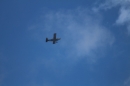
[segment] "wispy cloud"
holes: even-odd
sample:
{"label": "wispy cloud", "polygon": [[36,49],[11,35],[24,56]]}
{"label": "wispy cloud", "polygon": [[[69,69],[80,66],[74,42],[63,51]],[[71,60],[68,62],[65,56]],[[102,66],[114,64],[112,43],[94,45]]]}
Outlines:
{"label": "wispy cloud", "polygon": [[130,86],[130,77],[124,82],[124,86]]}
{"label": "wispy cloud", "polygon": [[[38,71],[43,69],[51,72],[52,75],[60,79],[61,78],[73,70],[74,66],[83,61],[85,61],[87,65],[88,70],[93,70],[93,64],[94,66],[98,62],[100,58],[104,57],[108,47],[112,45],[114,42],[114,38],[113,34],[109,31],[109,29],[102,25],[102,18],[100,14],[96,13],[91,10],[82,8],[79,8],[74,10],[69,10],[65,11],[65,10],[56,11],[52,11],[47,13],[43,15],[41,19],[42,21],[38,24],[31,26],[29,30],[33,32],[36,40],[36,38],[41,41],[44,42],[42,47],[46,50],[50,50],[44,54],[46,55],[44,56],[37,56],[36,60],[32,63],[30,68],[31,72],[32,73],[29,73],[32,80],[33,81],[35,81],[35,76],[39,73]],[[46,37],[51,38],[54,32],[56,32],[58,37],[62,38],[61,39],[58,44],[53,45],[53,44],[50,43],[44,44],[45,43],[45,39]],[[49,86],[51,86],[50,83]]]}
{"label": "wispy cloud", "polygon": [[119,10],[119,16],[115,23],[118,25],[127,25],[128,34],[130,34],[130,15],[129,17],[130,11],[130,0],[106,0],[104,3],[100,4],[98,8],[94,8],[95,11],[98,11],[103,9],[106,10],[110,9],[114,7],[118,7],[116,6],[120,7]]}
{"label": "wispy cloud", "polygon": [[99,5],[98,9],[106,9],[104,10],[110,9],[117,6],[129,7],[130,3],[130,0],[104,0],[104,2],[103,3]]}
{"label": "wispy cloud", "polygon": [[[101,56],[102,58],[103,53],[105,53],[105,48],[108,46],[112,45],[113,41],[114,43],[114,38],[107,28],[102,25],[101,20],[102,19],[100,15],[93,12],[93,11],[86,9],[79,8],[75,10],[61,11],[46,13],[43,17],[43,24],[42,24],[44,29],[41,29],[41,33],[42,31],[44,35],[51,34],[54,32],[57,32],[59,36],[60,34],[61,39],[57,45],[61,46],[60,47],[60,52],[59,50],[60,56],[60,57],[65,58],[68,60],[77,61],[78,61],[81,59],[87,59],[87,62],[91,64],[95,63]],[[47,64],[49,63],[48,61]],[[50,63],[52,63],[51,61]]]}
{"label": "wispy cloud", "polygon": [[130,9],[122,8],[121,8],[119,17],[117,21],[115,22],[118,24],[123,24],[129,22],[130,22],[130,18],[129,13],[130,15]]}
{"label": "wispy cloud", "polygon": [[[55,31],[61,38],[61,39],[57,45],[60,46],[57,48],[60,48],[59,55],[57,55],[57,53],[51,55],[55,55],[51,58],[43,59],[44,60],[40,63],[48,68],[53,69],[53,71],[58,71],[58,74],[62,72],[62,73],[69,69],[71,65],[70,64],[76,63],[82,60],[86,60],[86,63],[90,64],[94,64],[98,62],[98,59],[102,57],[102,56],[105,52],[107,47],[112,45],[114,41],[114,38],[110,31],[104,26],[102,24],[102,17],[91,10],[79,8],[80,9],[65,11],[55,11],[47,13],[46,14],[41,17],[43,17],[43,21],[42,24],[38,24],[44,29],[38,29],[36,28],[35,32],[38,31],[44,34],[44,36],[42,35],[38,36],[41,38],[45,37],[45,35],[48,36],[48,34],[53,34]],[[121,6],[119,18],[117,19],[115,23],[118,25],[127,24],[129,20],[128,13],[129,12],[125,9],[127,8],[123,8],[123,3]],[[129,78],[124,84],[124,86],[129,86]],[[117,4],[115,4],[111,6],[110,5],[109,9],[115,6],[117,6]],[[126,11],[125,13],[122,11]]]}
{"label": "wispy cloud", "polygon": [[120,13],[118,19],[116,20],[116,24],[119,25],[127,25],[128,34],[130,34],[130,15],[129,17],[130,11],[130,7],[128,8],[123,7],[120,9]]}

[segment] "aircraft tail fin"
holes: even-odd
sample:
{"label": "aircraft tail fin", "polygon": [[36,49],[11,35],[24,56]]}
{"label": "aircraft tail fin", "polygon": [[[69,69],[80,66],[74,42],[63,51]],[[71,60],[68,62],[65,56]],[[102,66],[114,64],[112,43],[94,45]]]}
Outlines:
{"label": "aircraft tail fin", "polygon": [[46,42],[48,42],[48,38],[46,38]]}

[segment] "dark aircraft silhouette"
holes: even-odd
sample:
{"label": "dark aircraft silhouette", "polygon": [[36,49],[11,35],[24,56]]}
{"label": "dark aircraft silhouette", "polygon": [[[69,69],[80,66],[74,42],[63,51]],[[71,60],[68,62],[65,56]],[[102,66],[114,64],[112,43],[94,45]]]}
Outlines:
{"label": "dark aircraft silhouette", "polygon": [[52,39],[50,39],[46,38],[46,42],[51,41],[53,42],[53,44],[57,43],[58,40],[60,40],[60,38],[56,38],[56,34],[55,32]]}

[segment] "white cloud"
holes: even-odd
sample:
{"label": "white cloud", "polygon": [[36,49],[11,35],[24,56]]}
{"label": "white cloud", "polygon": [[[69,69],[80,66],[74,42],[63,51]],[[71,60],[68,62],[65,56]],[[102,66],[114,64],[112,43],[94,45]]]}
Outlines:
{"label": "white cloud", "polygon": [[116,21],[117,24],[123,24],[129,22],[130,22],[130,18],[129,13],[130,15],[130,9],[122,8],[120,10],[120,14],[118,19]]}
{"label": "white cloud", "polygon": [[99,11],[99,10],[103,9],[107,10],[112,8],[115,7],[119,6],[120,7],[119,11],[120,10],[118,19],[116,20],[116,24],[119,25],[125,25],[123,24],[127,25],[128,34],[130,34],[130,15],[129,17],[130,11],[130,0],[106,0],[103,4],[99,4],[101,5],[97,8],[94,8],[95,11]]}
{"label": "white cloud", "polygon": [[119,25],[125,25],[123,24],[127,25],[128,34],[130,34],[130,15],[129,17],[130,11],[130,7],[128,8],[123,7],[120,9],[120,13],[118,19],[116,20],[116,24]]}
{"label": "white cloud", "polygon": [[110,9],[117,6],[122,6],[129,7],[130,3],[130,0],[105,0],[105,2],[99,5],[98,9],[106,9],[104,10]]}

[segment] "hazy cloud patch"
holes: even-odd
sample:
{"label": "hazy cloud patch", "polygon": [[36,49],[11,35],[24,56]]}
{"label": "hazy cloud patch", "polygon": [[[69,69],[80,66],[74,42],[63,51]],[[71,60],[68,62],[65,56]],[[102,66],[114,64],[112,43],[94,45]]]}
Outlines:
{"label": "hazy cloud patch", "polygon": [[124,86],[130,86],[130,77],[124,82]]}
{"label": "hazy cloud patch", "polygon": [[[39,35],[43,40],[43,36],[50,36],[47,34],[50,34],[52,38],[52,34],[56,31],[57,35],[61,37],[61,39],[57,45],[59,45],[60,50],[59,53],[59,57],[56,58],[58,59],[62,57],[64,61],[68,61],[69,62],[65,62],[66,64],[70,64],[69,61],[70,59],[71,63],[72,63],[76,61],[80,61],[82,59],[86,59],[87,62],[91,64],[95,63],[98,59],[102,57],[103,53],[104,54],[107,47],[112,45],[114,41],[114,37],[113,36],[108,29],[101,24],[102,19],[100,15],[98,14],[97,14],[91,10],[79,8],[75,10],[61,11],[57,11],[46,13],[46,14],[42,16],[43,22],[43,24],[40,24],[43,29],[32,29],[36,32],[39,30],[41,30],[40,34],[41,33],[45,34],[43,35]],[[54,63],[58,65],[58,63],[54,61],[56,60],[47,60],[46,59],[47,63],[46,65],[50,65],[49,64],[54,66],[53,63]],[[63,61],[61,60],[60,60],[61,62]],[[56,61],[58,61],[57,59]]]}

